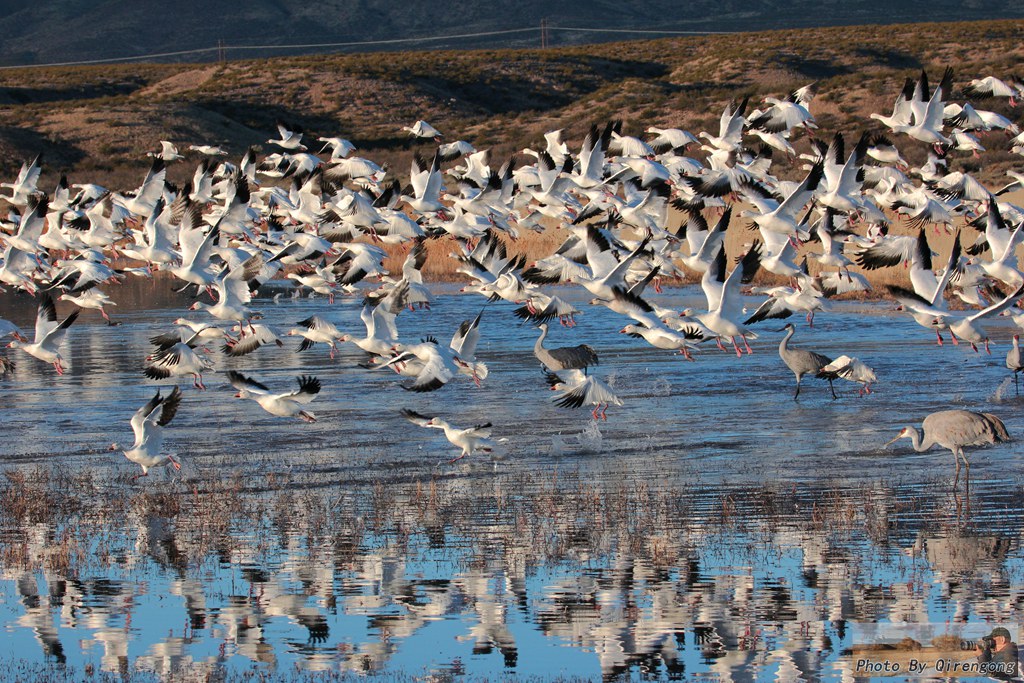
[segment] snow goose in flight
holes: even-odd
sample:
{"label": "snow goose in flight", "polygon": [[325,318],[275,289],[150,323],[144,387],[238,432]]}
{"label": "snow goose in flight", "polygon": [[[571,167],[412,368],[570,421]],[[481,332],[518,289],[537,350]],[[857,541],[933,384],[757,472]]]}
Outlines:
{"label": "snow goose in flight", "polygon": [[853,263],[843,252],[842,247],[843,243],[836,239],[838,232],[836,225],[836,212],[830,208],[826,208],[825,214],[815,223],[812,235],[822,246],[822,253],[808,253],[807,255],[817,261],[824,267],[835,267],[849,278],[849,268]]}
{"label": "snow goose in flight", "polygon": [[600,419],[607,420],[606,411],[610,405],[620,406],[624,404],[607,383],[592,375],[586,375],[578,370],[565,370],[555,373],[546,371],[545,376],[552,391],[560,391],[559,395],[555,396],[552,400],[557,406],[567,408],[578,408],[586,405],[594,406],[591,414],[594,420]]}
{"label": "snow goose in flight", "polygon": [[336,281],[342,285],[353,285],[369,276],[381,276],[388,273],[383,266],[383,261],[388,254],[378,246],[357,242],[345,243],[337,259],[328,264],[336,276]]}
{"label": "snow goose in flight", "polygon": [[794,287],[782,286],[767,288],[754,288],[754,292],[770,295],[743,324],[748,325],[770,318],[785,318],[797,312],[805,313],[808,325],[813,327],[813,322],[815,311],[824,310],[824,293],[817,286],[815,279],[808,277],[801,269],[801,277],[797,277]]}
{"label": "snow goose in flight", "polygon": [[915,87],[915,83],[913,79],[908,77],[905,81],[904,85],[896,99],[892,114],[888,116],[876,113],[871,113],[870,118],[880,121],[884,125],[891,129],[900,126],[910,124],[913,116],[910,103],[914,96]]}
{"label": "snow goose in flight", "polygon": [[871,385],[877,381],[876,373],[869,367],[857,358],[845,355],[841,355],[820,369],[816,376],[831,381],[841,378],[862,384],[858,391],[858,395],[871,394]]}
{"label": "snow goose in flight", "polygon": [[165,161],[157,156],[153,161],[140,187],[130,194],[116,196],[112,195],[118,204],[135,217],[145,219],[152,214],[158,201],[162,200],[164,195],[166,174]]}
{"label": "snow goose in flight", "polygon": [[[231,357],[239,357],[253,352],[261,347],[272,343],[279,347],[285,346],[277,330],[269,325],[249,323],[244,325],[238,324],[231,329],[239,333],[238,338],[230,339],[221,347],[224,354]],[[243,328],[247,330],[243,335]]]}
{"label": "snow goose in flight", "polygon": [[536,166],[536,171],[539,187],[521,187],[519,197],[536,202],[540,211],[546,215],[557,218],[575,218],[580,204],[568,192],[571,186],[581,183],[590,185],[594,180],[592,173],[597,172],[592,165],[581,166],[583,172],[572,178],[573,160],[568,156],[561,165],[557,164],[547,152],[541,151]]}
{"label": "snow goose in flight", "polygon": [[772,194],[755,181],[747,181],[742,186],[749,194],[753,193],[759,199],[762,206],[767,211],[747,212],[740,214],[749,216],[756,225],[764,231],[774,232],[792,239],[798,232],[798,216],[817,188],[824,175],[824,168],[822,164],[815,164],[801,182],[786,196],[776,203]]}
{"label": "snow goose in flight", "polygon": [[662,154],[669,152],[677,152],[682,150],[691,144],[700,144],[699,139],[687,131],[672,128],[666,129],[651,126],[644,131],[656,136],[648,141],[648,145],[653,149],[655,153]]}
{"label": "snow goose in flight", "polygon": [[647,143],[635,137],[621,135],[617,130],[612,130],[610,136],[608,147],[608,152],[611,154],[626,157],[653,157],[655,153],[654,149]]}
{"label": "snow goose in flight", "polygon": [[334,303],[334,292],[337,285],[335,279],[335,274],[328,268],[319,266],[314,268],[313,272],[308,274],[298,273],[287,273],[286,278],[296,281],[297,289],[304,287],[311,289],[315,293],[327,296],[329,305]]}
{"label": "snow goose in flight", "polygon": [[308,404],[318,395],[321,389],[321,382],[314,376],[301,376],[297,378],[298,389],[288,392],[274,393],[265,385],[234,370],[230,370],[226,373],[232,386],[238,390],[234,397],[242,399],[252,399],[271,415],[283,417],[296,417],[306,422],[316,422],[316,416],[303,407]]}
{"label": "snow goose in flight", "polygon": [[1011,78],[1008,82],[992,76],[987,76],[979,79],[972,79],[969,84],[962,89],[962,94],[967,97],[974,98],[997,97],[1007,97],[1011,106],[1016,106],[1016,99],[1020,94],[1024,85],[1016,78]]}
{"label": "snow goose in flight", "polygon": [[300,352],[311,348],[315,343],[327,343],[330,347],[330,358],[334,359],[337,348],[335,343],[344,336],[333,324],[316,315],[314,315],[297,323],[298,327],[290,329],[287,336],[302,336],[303,340],[298,348]]}
{"label": "snow goose in flight", "polygon": [[20,349],[26,353],[38,359],[52,364],[58,375],[64,375],[63,359],[59,349],[66,336],[67,330],[75,321],[80,314],[80,310],[76,310],[70,314],[62,321],[58,323],[56,308],[52,297],[48,294],[44,294],[39,302],[35,327],[34,342],[29,342],[16,339],[8,344],[8,348]]}
{"label": "snow goose in flight", "polygon": [[253,314],[247,306],[252,299],[249,283],[260,271],[263,265],[263,255],[259,253],[248,259],[243,263],[225,272],[215,281],[214,286],[217,302],[212,305],[197,301],[190,306],[189,311],[203,310],[219,319],[231,322],[238,322],[248,319]]}
{"label": "snow goose in flight", "polygon": [[[891,239],[863,251],[857,257],[858,264],[869,270],[886,265],[895,265],[905,260],[910,259],[910,279],[913,291],[897,286],[890,285],[885,288],[914,319],[919,325],[935,332],[938,345],[943,345],[940,330],[948,328],[947,319],[952,315],[946,308],[943,296],[950,279],[955,275],[961,252],[959,230],[955,235],[950,255],[940,278],[932,270],[932,253],[927,241],[925,231],[922,227],[917,238],[908,243],[904,241],[895,242]],[[953,336],[953,343],[958,345],[958,340]]]}
{"label": "snow goose in flight", "polygon": [[710,144],[710,149],[731,152],[738,151],[742,146],[742,134],[745,121],[744,115],[748,101],[746,96],[734,110],[731,102],[724,110],[720,118],[719,134],[715,136],[705,131],[701,131],[698,136],[707,140]]}
{"label": "snow goose in flight", "polygon": [[[17,326],[4,319],[0,318],[0,338],[10,335],[15,339],[21,341],[27,341]],[[15,370],[15,363],[5,356],[0,356],[0,377]]]}
{"label": "snow goose in flight", "polygon": [[[645,339],[652,347],[668,350],[678,350],[681,355],[692,362],[693,358],[689,351],[696,347],[687,337],[663,326],[660,322],[653,326],[628,324],[621,329],[620,333],[627,334],[632,337]],[[694,339],[703,339],[699,335],[695,335]]]}
{"label": "snow goose in flight", "polygon": [[898,124],[892,127],[893,133],[904,133],[918,140],[934,145],[949,145],[952,141],[942,134],[945,101],[950,94],[953,72],[952,67],[947,67],[940,83],[929,96],[927,74],[923,69],[914,90],[913,96],[909,102],[912,115],[911,123]]}
{"label": "snow goose in flight", "polygon": [[9,244],[4,250],[0,262],[0,284],[8,285],[24,291],[34,296],[36,292],[36,284],[34,280],[40,268],[40,262],[37,255],[17,248]]}
{"label": "snow goose in flight", "polygon": [[404,126],[400,129],[407,132],[413,137],[416,138],[433,139],[438,142],[444,135],[424,120],[418,120],[411,126]]}
{"label": "snow goose in flight", "polygon": [[442,160],[446,161],[453,161],[461,157],[471,155],[477,152],[476,148],[470,143],[464,140],[458,140],[453,142],[441,144],[439,150]]}
{"label": "snow goose in flight", "polygon": [[402,409],[401,414],[412,423],[422,427],[438,429],[443,430],[445,436],[450,443],[461,450],[461,454],[447,461],[451,464],[476,452],[489,452],[493,450],[494,444],[490,439],[492,426],[490,422],[468,428],[461,429],[454,426],[437,416],[431,417],[426,416],[409,409]]}
{"label": "snow goose in flight", "polygon": [[440,168],[440,153],[437,150],[429,163],[417,154],[414,158],[411,169],[410,180],[414,196],[404,194],[400,197],[407,205],[419,214],[443,213],[445,206],[440,200],[440,194],[443,189]]}
{"label": "snow goose in flight", "polygon": [[160,140],[161,150],[158,152],[148,152],[147,156],[166,162],[175,161],[184,158],[173,143],[165,140]]}
{"label": "snow goose in flight", "polygon": [[816,84],[812,83],[790,93],[782,100],[772,97],[765,97],[762,101],[771,105],[767,110],[749,118],[746,125],[751,129],[764,131],[768,133],[788,133],[798,126],[802,126],[813,136],[812,129],[817,127],[812,116],[807,108],[816,91]]}
{"label": "snow goose in flight", "polygon": [[177,327],[171,332],[165,333],[150,338],[150,342],[162,350],[176,343],[190,340],[194,334],[198,342],[202,343],[219,340],[225,336],[224,330],[208,323],[191,321],[183,317],[176,319],[173,324]]}
{"label": "snow goose in flight", "polygon": [[984,342],[987,354],[991,354],[989,346],[990,339],[986,332],[978,325],[979,321],[987,317],[998,315],[1007,310],[1017,302],[1024,294],[1024,283],[1012,293],[1001,300],[969,316],[952,315],[948,316],[954,321],[948,323],[949,330],[952,335],[970,343],[973,350],[977,352],[977,344]]}
{"label": "snow goose in flight", "polygon": [[587,251],[587,259],[591,272],[589,276],[577,274],[568,280],[582,285],[596,297],[609,300],[613,297],[613,288],[618,287],[626,288],[625,277],[632,263],[647,247],[652,237],[648,235],[627,255],[616,263],[610,242],[599,230],[591,225],[587,225],[585,240]]}
{"label": "snow goose in flight", "polygon": [[4,319],[0,318],[0,338],[10,336],[20,341],[27,341],[18,326]]}
{"label": "snow goose in flight", "polygon": [[30,197],[37,192],[37,184],[42,171],[39,165],[40,158],[38,154],[32,161],[23,163],[15,180],[11,183],[0,183],[0,187],[10,189],[12,194],[8,197],[4,196],[11,204],[17,207],[25,207]]}
{"label": "snow goose in flight", "polygon": [[207,156],[227,156],[228,152],[219,146],[213,145],[197,145],[193,144],[188,147],[188,151],[194,151]]}
{"label": "snow goose in flight", "polygon": [[479,325],[482,315],[482,310],[472,321],[466,320],[461,323],[454,334],[449,346],[455,355],[456,363],[462,372],[470,374],[476,385],[480,387],[480,381],[487,378],[489,372],[485,363],[476,360],[475,355],[480,336]]}
{"label": "snow goose in flight", "polygon": [[319,152],[322,153],[330,149],[331,155],[329,162],[338,161],[345,158],[350,154],[356,150],[355,145],[348,140],[340,137],[317,137],[318,141],[325,143]]}
{"label": "snow goose in flight", "polygon": [[300,142],[303,134],[302,130],[294,126],[289,126],[278,120],[277,127],[279,137],[275,139],[268,139],[267,143],[276,145],[284,149],[292,151],[304,151],[308,148]]}
{"label": "snow goose in flight", "polygon": [[[882,133],[870,133],[866,150],[866,155],[883,164],[896,166],[899,171],[906,171],[909,167],[907,163],[891,140]],[[865,169],[866,181],[871,182],[875,178],[869,175],[870,171],[878,174],[893,172],[885,166],[880,169],[871,167]]]}
{"label": "snow goose in flight", "polygon": [[951,103],[944,108],[944,119],[946,124],[968,131],[981,131],[1002,130],[1008,135],[1015,135],[1021,132],[1019,127],[1003,115],[991,111],[975,109],[969,102],[962,105]]}
{"label": "snow goose in flight", "polygon": [[700,273],[705,272],[716,257],[720,246],[724,243],[726,232],[731,221],[732,207],[727,206],[713,228],[709,229],[707,221],[700,211],[687,210],[687,220],[682,223],[677,233],[677,238],[685,237],[689,250],[689,255],[681,257],[682,263],[688,268]]}
{"label": "snow goose in flight", "polygon": [[107,324],[113,326],[119,324],[112,321],[105,310],[105,306],[116,306],[116,303],[109,298],[106,294],[94,286],[90,286],[90,288],[77,294],[67,293],[63,294],[58,298],[61,300],[67,300],[83,309],[91,309],[98,310]]}
{"label": "snow goose in flight", "polygon": [[396,345],[397,354],[379,367],[390,367],[414,357],[420,362],[417,366],[420,370],[411,383],[401,385],[404,390],[416,392],[429,392],[439,389],[460,373],[454,351],[449,347],[444,347],[433,337],[428,337],[419,344]]}
{"label": "snow goose in flight", "polygon": [[174,212],[171,206],[166,205],[162,197],[155,204],[151,213],[147,218],[142,230],[133,230],[134,245],[130,247],[124,246],[119,248],[120,253],[129,258],[157,266],[166,266],[176,261],[179,255],[174,248],[174,244],[177,240],[179,228],[171,224]]}
{"label": "snow goose in flight", "polygon": [[735,339],[738,335],[743,341],[748,354],[753,353],[746,338],[756,339],[757,335],[740,322],[739,318],[742,313],[742,304],[740,298],[740,284],[743,277],[743,266],[740,262],[730,274],[726,275],[726,260],[724,246],[721,246],[712,264],[702,277],[701,285],[708,303],[708,312],[694,316],[698,321],[716,335],[719,347],[725,350],[721,343],[722,338],[730,339],[738,358],[743,356]]}
{"label": "snow goose in flight", "polygon": [[865,204],[861,192],[863,174],[862,171],[870,137],[868,133],[862,134],[849,158],[845,158],[845,144],[842,134],[837,132],[826,151],[823,164],[824,182],[820,185],[816,201],[823,206],[829,207],[840,213],[849,214],[856,212]]}
{"label": "snow goose in flight", "polygon": [[[176,385],[166,397],[161,395],[160,391],[134,414],[130,421],[135,438],[133,446],[123,452],[127,459],[141,466],[142,474],[135,475],[132,480],[147,476],[151,468],[171,464],[176,471],[182,467],[172,454],[162,455],[161,450],[163,442],[163,428],[171,422],[175,416],[182,397],[180,390]],[[120,446],[116,442],[109,447],[111,451],[120,450]]]}
{"label": "snow goose in flight", "polygon": [[980,258],[977,262],[987,275],[1015,288],[1024,283],[1024,276],[1019,269],[1017,248],[1024,238],[1024,228],[1019,226],[1010,231],[994,198],[989,198],[985,234],[991,254],[991,260]]}
{"label": "snow goose in flight", "polygon": [[0,234],[0,238],[8,244],[29,254],[35,254],[41,250],[39,241],[46,226],[46,212],[48,203],[45,195],[38,194],[30,197],[20,216],[16,232],[12,235]]}
{"label": "snow goose in flight", "polygon": [[211,263],[214,247],[221,231],[216,224],[206,232],[199,206],[193,203],[187,203],[179,228],[179,241],[181,256],[181,265],[170,269],[171,273],[186,284],[179,291],[183,290],[190,284],[196,285],[197,289],[210,286],[218,276]]}
{"label": "snow goose in flight", "polygon": [[193,376],[193,387],[201,390],[206,390],[202,380],[202,373],[212,368],[212,364],[197,352],[195,348],[199,341],[200,332],[196,332],[187,340],[177,342],[161,349],[147,357],[144,367],[143,374],[147,377],[155,380],[164,379],[174,376]]}

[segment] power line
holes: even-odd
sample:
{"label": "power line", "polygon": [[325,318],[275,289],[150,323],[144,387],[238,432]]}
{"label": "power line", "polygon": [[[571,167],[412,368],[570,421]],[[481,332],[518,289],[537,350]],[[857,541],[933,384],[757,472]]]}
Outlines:
{"label": "power line", "polygon": [[695,30],[626,29],[591,28],[554,26],[549,28],[562,31],[600,33],[635,34],[664,35],[733,35],[740,32],[735,31]]}
{"label": "power line", "polygon": [[13,65],[0,66],[0,70],[5,70],[29,68],[39,68],[86,65],[127,62],[138,62],[158,58],[215,52],[219,49],[216,47],[169,52],[145,54],[128,57],[108,58],[49,63],[41,64]]}
{"label": "power line", "polygon": [[504,35],[540,32],[541,45],[545,48],[550,46],[549,31],[616,34],[688,35],[734,34],[729,31],[678,31],[654,29],[618,29],[552,26],[543,18],[540,27],[530,27],[515,29],[407,38],[321,43],[258,45],[225,45],[222,39],[213,47],[129,56],[36,64],[8,65],[0,66],[0,70],[92,65],[112,63],[141,62],[169,57],[215,53],[219,61],[225,61],[226,51],[285,50],[317,49],[351,47],[366,47],[476,38]]}

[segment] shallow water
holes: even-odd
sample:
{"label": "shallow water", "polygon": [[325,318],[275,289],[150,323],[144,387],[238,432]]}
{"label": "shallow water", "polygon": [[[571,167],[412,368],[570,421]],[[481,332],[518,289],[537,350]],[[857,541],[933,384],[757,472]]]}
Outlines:
{"label": "shallow water", "polygon": [[[777,356],[778,321],[758,324],[753,354],[739,359],[705,343],[693,363],[617,332],[628,320],[587,305],[574,329],[552,328],[548,346],[591,344],[601,353],[597,371],[625,401],[602,421],[554,406],[532,352],[536,329],[514,323],[509,303],[490,304],[440,285],[432,311],[402,312],[397,323],[404,340],[432,334],[447,342],[458,323],[484,309],[478,354],[491,371],[480,389],[463,376],[431,395],[403,392],[391,371],[361,369],[362,352],[347,344],[333,361],[322,344],[298,354],[296,339],[237,360],[215,355],[218,372],[234,367],[283,390],[299,374],[316,374],[324,389],[310,406],[320,421],[311,425],[269,416],[252,402],[235,400],[223,375],[206,374],[207,393],[178,380],[186,394],[165,443],[185,463],[180,476],[162,471],[130,484],[133,466],[107,447],[132,440],[128,419],[161,385],[140,374],[148,339],[180,316],[185,304],[159,283],[122,290],[111,328],[87,311],[68,334],[66,376],[19,352],[17,372],[0,382],[7,438],[0,448],[8,502],[0,507],[0,612],[9,649],[29,665],[105,671],[239,675],[252,669],[280,676],[314,670],[471,677],[515,675],[739,680],[848,679],[852,625],[878,621],[1022,621],[1021,450],[1013,443],[973,451],[969,491],[953,487],[952,455],[940,449],[914,454],[905,440],[884,450],[885,441],[934,410],[958,407],[997,413],[1013,436],[1024,434],[1021,406],[1003,362],[1005,341],[990,356],[962,347],[935,347],[934,337],[882,303],[835,303],[809,327],[800,319],[793,344],[829,355],[855,355],[874,368],[880,380],[871,396],[858,397],[854,383],[836,382],[842,399],[832,401],[826,383],[807,378],[798,403],[792,399],[793,377]],[[315,312],[361,336],[358,299],[291,298],[257,300],[265,320],[283,331]],[[415,427],[398,414],[403,406],[462,425],[493,421],[497,451],[447,464],[456,453],[437,431]],[[0,315],[31,329],[34,303],[5,300]],[[700,291],[684,287],[652,298],[679,309],[700,303]],[[1010,325],[998,319],[985,325],[994,339],[1008,340]],[[47,514],[9,501],[45,498]],[[584,307],[585,298],[567,289],[562,294]]]}

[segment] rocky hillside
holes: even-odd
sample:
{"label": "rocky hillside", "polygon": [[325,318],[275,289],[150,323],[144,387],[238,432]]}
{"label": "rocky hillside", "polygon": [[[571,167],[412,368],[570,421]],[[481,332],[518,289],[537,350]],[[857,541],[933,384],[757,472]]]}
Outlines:
{"label": "rocky hillside", "polygon": [[[275,135],[275,120],[284,118],[314,135],[341,135],[354,141],[361,155],[394,164],[403,177],[411,157],[408,137],[399,129],[422,117],[444,132],[449,140],[465,139],[503,155],[540,142],[545,131],[565,127],[568,141],[578,143],[590,123],[622,117],[627,134],[640,134],[648,125],[717,130],[717,117],[728,100],[748,94],[754,100],[817,81],[820,91],[811,108],[824,132],[843,130],[852,135],[876,123],[867,116],[872,112],[888,112],[904,79],[926,69],[937,76],[946,65],[954,65],[958,88],[979,75],[1011,75],[1024,58],[1024,21],[842,27],[644,41],[542,50],[410,52],[232,61],[218,64],[130,65],[0,71],[0,173],[12,175],[22,160],[42,152],[47,173],[66,168],[73,182],[96,181],[131,186],[146,163],[145,153],[167,138],[184,150],[191,143],[217,143],[239,156],[249,144],[262,144]],[[983,175],[999,177],[1016,160],[1007,152],[987,153]],[[1021,115],[1002,100],[982,103],[1019,121]],[[994,133],[982,139],[993,151],[1006,148],[1005,140]],[[190,175],[191,163],[172,166],[172,178]],[[906,143],[910,159],[924,155],[923,145]],[[967,170],[979,170],[968,154],[957,159]]]}
{"label": "rocky hillside", "polygon": [[[434,49],[540,47],[540,19],[547,20],[549,45],[560,46],[620,39],[613,30],[742,31],[816,26],[980,19],[1024,18],[1020,3],[1009,0],[893,0],[882,5],[868,0],[770,0],[753,3],[742,0],[693,0],[683,3],[666,0],[627,3],[609,0],[583,2],[528,0],[512,3],[422,0],[323,0],[313,3],[296,0],[247,0],[244,4],[227,0],[49,0],[43,3],[11,0],[0,4],[0,23],[5,29],[0,47],[0,64],[38,64],[196,50],[207,50],[178,59],[209,61],[217,58],[216,45],[226,45],[228,58],[267,57],[311,51],[307,49],[238,49],[231,46],[276,46],[343,43],[363,45],[328,48],[338,50],[396,49],[365,44],[374,41],[404,40],[397,49]],[[419,40],[438,36],[461,36],[450,40]]]}

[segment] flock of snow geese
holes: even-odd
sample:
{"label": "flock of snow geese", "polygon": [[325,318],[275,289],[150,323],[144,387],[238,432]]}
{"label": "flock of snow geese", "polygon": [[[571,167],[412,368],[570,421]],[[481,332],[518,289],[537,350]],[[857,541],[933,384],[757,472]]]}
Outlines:
{"label": "flock of snow geese", "polygon": [[[310,152],[304,132],[281,123],[269,144],[281,150],[259,159],[251,147],[236,165],[219,146],[193,145],[188,150],[201,158],[190,181],[178,188],[166,180],[166,164],[186,159],[171,142],[163,141],[141,186],[127,193],[61,179],[49,194],[39,187],[40,160],[25,163],[14,182],[1,183],[10,209],[1,227],[0,286],[39,299],[33,341],[1,319],[0,335],[14,337],[9,346],[64,372],[60,346],[83,309],[94,309],[109,321],[104,287],[128,278],[169,272],[180,290],[195,290],[198,323],[181,317],[173,330],[154,335],[142,372],[150,379],[189,377],[201,391],[211,342],[236,358],[298,335],[298,351],[350,342],[368,354],[367,368],[389,368],[409,379],[401,387],[414,392],[436,391],[457,377],[486,381],[488,366],[475,357],[481,316],[464,322],[447,345],[431,336],[417,343],[400,342],[395,319],[405,309],[430,308],[431,292],[423,277],[427,240],[450,239],[459,272],[471,281],[462,291],[516,303],[515,315],[540,327],[535,352],[561,407],[590,407],[595,420],[621,401],[593,369],[598,355],[590,346],[545,348],[549,322],[572,326],[577,310],[546,284],[567,283],[585,288],[598,304],[630,320],[620,331],[691,360],[694,348],[707,341],[743,357],[759,321],[802,314],[810,325],[826,298],[871,287],[861,270],[905,264],[908,284],[886,288],[904,311],[938,338],[989,348],[984,320],[1006,314],[1024,328],[1024,314],[1016,306],[1024,291],[1017,255],[1024,209],[998,198],[1024,185],[1024,174],[1012,172],[1006,186],[990,190],[968,173],[947,171],[950,154],[980,154],[983,140],[1024,156],[1024,136],[1009,118],[974,104],[1024,96],[1024,82],[991,78],[970,81],[954,103],[953,72],[948,68],[933,89],[924,71],[901,88],[890,115],[871,114],[882,125],[849,141],[840,133],[822,141],[812,111],[814,84],[753,108],[747,99],[726,106],[717,133],[648,128],[646,139],[624,135],[621,122],[592,126],[576,153],[556,130],[546,134],[544,148],[523,150],[496,167],[467,141],[446,142],[443,134],[422,120],[404,129],[430,153],[414,156],[408,188],[341,137],[318,137],[319,153]],[[259,285],[283,277],[326,298],[327,307],[283,333],[255,320],[248,304]],[[925,437],[909,427],[901,433],[921,448],[939,442],[964,460],[962,447],[1005,439],[1006,430],[995,416],[948,410],[924,420]],[[143,469],[180,463],[161,451],[162,433],[179,408],[183,394],[176,385],[167,396],[159,391],[130,419],[136,441],[124,454]],[[315,421],[309,407],[322,388],[318,377],[300,376],[295,389],[273,388],[237,370],[226,374],[239,399],[251,399],[271,415]],[[875,373],[856,357],[832,358],[788,346],[796,328],[789,324],[778,353],[796,377],[796,396],[806,375],[859,382],[868,394]],[[645,287],[689,272],[699,272],[707,310],[668,311],[644,299]],[[490,424],[461,429],[406,408],[401,413],[417,426],[441,429],[463,456],[491,449]],[[558,224],[569,234],[555,252],[530,265],[507,249],[523,230],[542,231]],[[336,292],[354,293],[372,279],[380,285],[362,289],[365,337],[343,333],[327,318]],[[744,313],[740,294],[760,268],[788,279],[789,285],[751,289],[766,298],[753,314]],[[802,177],[786,181],[771,174],[773,153],[799,161],[792,141],[806,137]],[[956,231],[950,257],[934,269],[927,229]],[[747,222],[755,238],[727,257],[724,240],[735,216]],[[399,278],[384,272],[385,245],[401,245],[408,252]],[[896,142],[925,147],[927,162],[911,168]],[[915,237],[888,234],[894,216],[920,229]],[[1016,334],[1006,363],[1016,376],[1023,368]],[[54,299],[69,301],[79,307],[61,320]],[[684,220],[670,227],[669,207],[681,212]],[[817,276],[808,275],[807,257],[821,264]],[[0,373],[12,373],[15,363],[3,356]],[[801,244],[816,243],[798,263]],[[960,234],[969,227],[980,232],[976,240]],[[965,303],[950,309],[947,296]]]}

